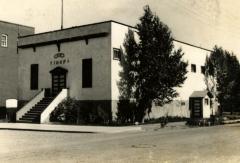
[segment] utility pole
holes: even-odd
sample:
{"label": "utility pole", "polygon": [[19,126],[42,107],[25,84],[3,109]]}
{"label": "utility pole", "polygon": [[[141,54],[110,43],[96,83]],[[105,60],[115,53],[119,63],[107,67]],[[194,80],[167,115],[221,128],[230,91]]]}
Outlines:
{"label": "utility pole", "polygon": [[61,29],[63,29],[63,0],[61,0]]}

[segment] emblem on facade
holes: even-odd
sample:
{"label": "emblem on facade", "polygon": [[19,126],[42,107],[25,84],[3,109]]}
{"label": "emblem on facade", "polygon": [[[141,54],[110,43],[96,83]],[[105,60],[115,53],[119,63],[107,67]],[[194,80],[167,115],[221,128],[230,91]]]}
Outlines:
{"label": "emblem on facade", "polygon": [[65,54],[63,53],[57,53],[54,55],[54,59],[60,58],[64,58],[65,56]]}
{"label": "emblem on facade", "polygon": [[63,53],[57,53],[53,55],[54,60],[52,61],[50,61],[50,65],[54,65],[63,64],[69,63],[69,59],[67,58],[65,58],[65,54]]}

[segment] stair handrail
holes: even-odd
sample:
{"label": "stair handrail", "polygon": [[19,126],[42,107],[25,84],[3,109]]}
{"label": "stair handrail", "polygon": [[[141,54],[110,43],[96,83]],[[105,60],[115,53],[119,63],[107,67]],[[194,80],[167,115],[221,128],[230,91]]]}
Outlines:
{"label": "stair handrail", "polygon": [[26,113],[34,106],[40,101],[44,98],[45,94],[45,89],[44,89],[37,94],[25,105],[18,111],[17,110],[16,116],[16,120],[18,120]]}
{"label": "stair handrail", "polygon": [[67,98],[68,94],[68,89],[62,89],[62,90],[54,99],[41,114],[40,119],[40,123],[48,123],[49,121],[50,115],[53,110],[65,99]]}

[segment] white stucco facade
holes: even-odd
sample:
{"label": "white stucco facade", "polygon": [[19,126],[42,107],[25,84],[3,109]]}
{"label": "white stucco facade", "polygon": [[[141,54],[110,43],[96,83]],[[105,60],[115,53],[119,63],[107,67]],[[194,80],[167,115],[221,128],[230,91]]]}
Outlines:
{"label": "white stucco facade", "polygon": [[[183,56],[183,60],[187,62],[188,62],[187,70],[188,72],[186,76],[187,77],[185,81],[182,85],[181,87],[176,88],[177,91],[179,95],[172,103],[164,105],[163,107],[157,106],[153,104],[152,113],[150,113],[149,118],[157,118],[163,116],[171,116],[186,117],[190,117],[189,102],[189,97],[193,92],[194,91],[202,91],[206,89],[206,87],[204,79],[204,75],[201,71],[201,67],[205,65],[205,62],[206,56],[210,54],[209,50],[198,47],[184,43],[183,43],[176,40],[174,42],[175,49],[181,48],[184,54]],[[192,73],[192,67],[191,69],[192,64],[196,66],[196,71]]]}
{"label": "white stucco facade", "polygon": [[[201,66],[204,66],[205,64],[206,56],[210,54],[210,51],[209,51],[192,46],[182,43],[175,41],[174,40],[174,45],[176,49],[181,48],[184,53],[183,58],[184,61],[188,62],[188,66],[187,69],[188,73],[187,74],[187,78],[181,88],[177,88],[178,93],[179,91],[179,97],[176,99],[181,100],[188,100],[189,96],[193,93],[192,92],[197,90],[198,91],[206,89],[206,87],[204,79],[204,75],[201,71]],[[196,72],[192,72],[191,70],[191,66],[192,64],[196,65]]]}
{"label": "white stucco facade", "polygon": [[[89,39],[87,44],[85,40],[79,40],[61,43],[60,52],[55,44],[50,43],[43,46],[37,46],[34,52],[32,47],[26,48],[20,48],[19,53],[19,75],[18,86],[19,92],[18,96],[20,100],[26,100],[30,99],[38,92],[43,88],[52,88],[52,79],[50,71],[57,67],[61,67],[68,70],[66,81],[66,87],[69,88],[69,92],[70,96],[75,98],[78,100],[111,100],[111,66],[110,37],[110,34],[104,37],[94,38]],[[82,60],[90,58],[92,59],[92,88],[82,88]],[[31,64],[39,64],[39,73],[38,90],[30,90],[30,68]],[[103,26],[99,26],[99,28],[105,28],[106,32],[110,31],[110,24],[104,24]],[[58,53],[64,53],[64,58],[59,58],[55,59],[54,56]],[[66,61],[61,64],[60,61]],[[57,60],[60,63],[56,64]],[[28,37],[35,37],[34,35]]]}
{"label": "white stucco facade", "polygon": [[[24,101],[28,101],[43,89],[46,88],[52,88],[52,77],[50,71],[58,67],[64,68],[67,72],[66,79],[66,88],[68,88],[69,96],[81,101],[96,101],[96,103],[100,103],[104,100],[106,106],[111,110],[112,118],[116,118],[117,104],[119,97],[118,83],[120,79],[119,73],[122,69],[120,65],[120,60],[114,59],[113,49],[124,49],[123,44],[125,36],[129,29],[136,30],[134,28],[124,24],[113,21],[109,21],[87,25],[61,30],[26,36],[19,38],[18,82],[18,99]],[[157,118],[166,114],[174,116],[189,117],[188,104],[188,99],[191,93],[196,90],[205,90],[204,76],[201,72],[201,66],[204,66],[206,55],[208,55],[210,52],[201,48],[176,41],[174,43],[176,49],[181,47],[184,53],[183,59],[188,62],[187,71],[188,69],[187,79],[181,88],[176,88],[179,94],[179,97],[175,99],[173,103],[164,107],[154,106],[150,115],[150,118]],[[82,88],[82,59],[92,59],[92,87],[88,88]],[[34,90],[30,90],[30,68],[32,64],[38,64],[38,89]],[[191,64],[196,64],[196,72],[191,72]],[[59,53],[65,55],[61,58],[54,58]],[[99,108],[102,104],[94,105],[94,107]]]}
{"label": "white stucco facade", "polygon": [[[175,40],[174,43],[175,49],[181,48],[184,53],[183,60],[188,62],[187,71],[187,78],[182,86],[176,89],[179,95],[171,104],[168,104],[163,107],[153,105],[152,112],[149,116],[151,118],[157,118],[161,116],[165,116],[167,115],[172,116],[189,117],[190,113],[188,107],[188,99],[190,95],[191,95],[193,91],[199,91],[207,89],[204,80],[204,75],[201,71],[201,66],[205,65],[206,56],[210,54],[210,51],[206,49]],[[123,48],[123,52],[124,50],[123,43],[125,38],[126,32],[127,34],[129,28],[136,31],[136,29],[120,24],[112,22],[112,30],[111,38],[112,48]],[[111,86],[112,98],[113,102],[112,105],[115,110],[116,108],[116,100],[118,100],[119,94],[118,88],[117,84],[120,79],[119,77],[119,73],[122,69],[117,60],[112,60],[112,64],[111,73],[112,74],[111,81],[112,81]],[[191,72],[191,66],[192,64],[196,65],[196,72]]]}
{"label": "white stucco facade", "polygon": [[[211,115],[214,115],[213,111],[210,106],[210,98],[207,96],[203,98],[205,99],[202,101],[203,105],[202,103],[203,107],[203,118],[210,118]],[[206,102],[207,99],[208,102]]]}

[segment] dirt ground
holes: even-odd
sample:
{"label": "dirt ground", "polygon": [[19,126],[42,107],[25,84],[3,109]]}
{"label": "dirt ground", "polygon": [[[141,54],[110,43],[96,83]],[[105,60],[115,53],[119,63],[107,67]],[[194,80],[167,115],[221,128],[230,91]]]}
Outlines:
{"label": "dirt ground", "polygon": [[240,162],[240,124],[206,127],[201,127],[191,128],[187,127],[182,123],[173,123],[162,129],[159,124],[143,125],[143,131],[137,132],[129,132],[114,134],[94,134],[72,133],[42,132],[20,131],[16,131],[0,130],[0,162],[60,162],[64,163],[69,162],[113,162],[119,163],[134,162],[141,163],[165,162],[169,163],[174,162],[228,162]]}

